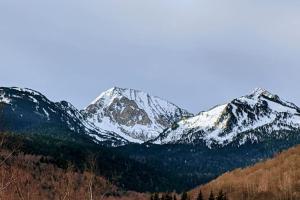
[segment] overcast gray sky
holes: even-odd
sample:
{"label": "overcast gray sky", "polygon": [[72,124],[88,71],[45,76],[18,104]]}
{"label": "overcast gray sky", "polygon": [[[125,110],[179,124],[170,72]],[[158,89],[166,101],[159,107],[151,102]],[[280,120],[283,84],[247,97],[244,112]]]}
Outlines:
{"label": "overcast gray sky", "polygon": [[164,98],[195,113],[248,93],[256,87],[263,87],[295,103],[300,105],[300,1],[296,0],[238,0],[234,1],[218,0],[64,0],[0,0],[0,86],[11,86],[28,87],[42,92],[52,100],[58,101],[64,99],[69,101],[79,108],[83,108],[103,91],[114,86],[139,89]]}

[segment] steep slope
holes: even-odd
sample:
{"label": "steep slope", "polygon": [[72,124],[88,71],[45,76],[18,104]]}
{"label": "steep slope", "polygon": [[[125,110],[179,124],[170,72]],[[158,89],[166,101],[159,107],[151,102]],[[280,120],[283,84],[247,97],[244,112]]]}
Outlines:
{"label": "steep slope", "polygon": [[68,102],[64,101],[55,103],[46,98],[45,96],[40,93],[33,90],[14,87],[10,88],[0,87],[0,131],[10,130],[11,131],[24,132],[28,130],[42,130],[49,127],[54,128],[68,130],[75,133],[86,134],[94,141],[99,142],[107,143],[111,145],[118,145],[127,141],[111,132],[99,130],[92,124],[86,121],[78,110]]}
{"label": "steep slope", "polygon": [[295,105],[280,98],[276,95],[272,94],[264,89],[258,88],[248,95],[235,99],[228,103],[217,106],[206,112],[202,112],[196,116],[182,120],[166,131],[157,139],[153,142],[160,144],[171,143],[195,143],[204,141],[208,147],[221,146],[232,144],[239,146],[244,144],[249,141],[252,142],[260,142],[271,138],[275,139],[283,136],[277,133],[281,131],[299,132],[300,126],[300,108]]}
{"label": "steep slope", "polygon": [[131,89],[124,89],[115,87],[104,92],[97,98],[82,112],[89,122],[93,123],[100,129],[113,131],[122,137],[132,142],[139,143],[155,138],[165,129],[170,127],[174,123],[185,117],[191,116],[191,114],[175,105],[158,97],[151,96],[144,92]]}
{"label": "steep slope", "polygon": [[251,199],[262,200],[270,199],[274,200],[289,199],[300,199],[300,146],[297,146],[275,156],[274,158],[254,165],[255,166],[248,167],[244,169],[237,169],[231,172],[228,172],[207,184],[199,187],[191,191],[192,199],[196,199],[197,194],[201,190],[207,198],[211,190],[215,192],[222,190],[228,194],[230,200],[253,200]]}

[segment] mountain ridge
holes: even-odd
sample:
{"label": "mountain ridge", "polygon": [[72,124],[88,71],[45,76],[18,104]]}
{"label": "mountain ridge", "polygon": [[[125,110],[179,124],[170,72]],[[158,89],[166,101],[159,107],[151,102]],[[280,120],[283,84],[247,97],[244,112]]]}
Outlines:
{"label": "mountain ridge", "polygon": [[[195,116],[181,121],[173,128],[168,129],[157,138],[154,142],[158,144],[179,142],[188,143],[201,139],[205,141],[209,147],[214,143],[220,145],[226,145],[232,142],[236,137],[240,136],[242,137],[245,132],[273,124],[274,130],[279,129],[285,130],[288,128],[283,126],[285,125],[289,126],[289,129],[300,129],[300,109],[294,104],[281,99],[278,95],[275,95],[261,88],[256,88],[250,95],[246,95],[235,99],[227,103],[213,107],[212,109],[202,112]],[[255,135],[250,135],[246,138],[244,137],[240,142],[241,146],[248,139],[252,140],[254,143]]]}
{"label": "mountain ridge", "polygon": [[[232,143],[237,143],[237,146],[242,145],[247,141],[254,142],[258,142],[269,137],[280,137],[271,132],[282,130],[298,131],[300,128],[300,108],[293,103],[280,98],[279,96],[261,88],[257,88],[251,93],[232,100],[227,103],[215,106],[207,111],[203,111],[196,115],[194,115],[170,102],[156,96],[152,96],[143,91],[126,88],[114,87],[103,92],[83,110],[79,111],[72,104],[65,101],[56,102],[52,102],[39,92],[26,88],[10,87],[12,88],[0,88],[0,102],[10,108],[10,116],[16,114],[14,109],[19,107],[12,102],[21,102],[23,97],[25,109],[18,112],[19,116],[14,115],[17,119],[21,120],[23,112],[27,113],[29,118],[32,117],[38,122],[43,121],[50,121],[51,117],[60,123],[65,120],[65,124],[71,131],[80,132],[84,132],[91,136],[95,142],[100,142],[112,140],[113,146],[117,146],[132,143],[149,143],[160,144],[181,143],[190,144],[204,142],[209,147],[228,145]],[[261,135],[254,132],[263,132],[268,134]],[[57,113],[53,110],[59,109]]]}
{"label": "mountain ridge", "polygon": [[94,125],[85,120],[78,110],[70,103],[66,101],[54,102],[50,101],[47,97],[37,91],[25,88],[11,87],[0,87],[0,103],[2,103],[1,116],[2,114],[0,129],[5,129],[11,131],[21,131],[29,129],[36,129],[41,127],[39,126],[47,126],[49,125],[63,128],[75,133],[80,134],[84,133],[90,137],[94,142],[107,142],[113,145],[119,145],[124,142],[123,139],[113,133],[98,130]]}

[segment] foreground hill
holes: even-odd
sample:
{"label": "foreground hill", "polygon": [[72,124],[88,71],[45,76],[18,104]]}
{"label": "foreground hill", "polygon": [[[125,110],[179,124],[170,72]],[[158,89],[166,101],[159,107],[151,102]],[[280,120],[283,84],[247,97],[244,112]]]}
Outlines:
{"label": "foreground hill", "polygon": [[17,146],[19,151],[25,154],[38,155],[51,158],[51,162],[61,169],[68,169],[71,165],[74,170],[82,172],[88,170],[93,166],[94,173],[98,176],[104,177],[119,188],[126,190],[132,190],[142,192],[164,191],[175,187],[176,182],[174,182],[172,177],[168,175],[161,170],[155,169],[150,167],[145,164],[134,161],[125,155],[121,155],[113,150],[106,147],[102,147],[92,142],[83,141],[80,137],[71,136],[70,139],[60,137],[63,135],[73,134],[65,130],[65,132],[60,132],[63,130],[52,131],[48,132],[44,131],[32,133],[28,132],[21,134],[0,132],[0,144],[2,136],[8,140],[8,146]]}
{"label": "foreground hill", "polygon": [[86,170],[78,171],[75,166],[70,164],[67,168],[62,168],[57,165],[55,159],[49,156],[36,155],[24,153],[20,148],[22,143],[21,139],[15,138],[13,142],[11,136],[0,134],[0,176],[1,180],[0,187],[0,199],[11,200],[23,199],[24,200],[38,200],[42,199],[46,200],[55,199],[76,199],[113,200],[118,199],[127,200],[125,199],[136,200],[146,199],[147,195],[131,192],[124,192],[112,184],[103,177],[96,174],[93,166],[89,166]]}
{"label": "foreground hill", "polygon": [[206,198],[212,190],[216,193],[221,190],[227,193],[230,200],[265,200],[269,199],[276,200],[295,200],[300,199],[300,146],[296,146],[275,156],[274,158],[243,169],[237,169],[231,172],[226,173],[208,184],[201,186],[191,191],[190,193],[195,200],[200,189]]}

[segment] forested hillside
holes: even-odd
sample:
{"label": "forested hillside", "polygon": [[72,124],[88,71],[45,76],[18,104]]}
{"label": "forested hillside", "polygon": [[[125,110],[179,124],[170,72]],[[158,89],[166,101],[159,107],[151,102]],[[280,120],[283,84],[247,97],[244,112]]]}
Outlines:
{"label": "forested hillside", "polygon": [[[6,137],[6,146],[12,149],[17,145],[19,151],[25,154],[36,155],[40,155],[44,157],[50,157],[53,164],[63,169],[67,169],[71,166],[76,170],[82,172],[86,170],[91,170],[91,165],[96,175],[104,177],[116,186],[125,190],[133,190],[143,192],[165,191],[166,190],[176,183],[171,178],[166,176],[164,173],[132,160],[125,156],[119,155],[118,153],[104,147],[90,143],[85,142],[72,133],[62,133],[61,130],[46,130],[37,133],[15,134],[13,133],[0,133],[0,137]],[[61,137],[67,134],[71,134],[73,136],[67,138]]]}
{"label": "forested hillside", "polygon": [[71,162],[65,167],[60,167],[56,160],[50,156],[36,155],[24,153],[22,149],[24,144],[20,138],[5,134],[0,134],[0,199],[11,200],[17,199],[28,200],[69,199],[92,199],[96,200],[133,199],[146,199],[146,195],[133,192],[125,192],[113,184],[102,176],[97,175],[96,163],[92,162],[88,163],[86,169],[80,170]]}
{"label": "forested hillside", "polygon": [[190,192],[192,199],[196,199],[200,189],[206,199],[212,191],[216,193],[221,190],[228,195],[230,200],[296,200],[300,199],[300,146],[296,146],[275,156],[274,158],[243,169],[237,169],[231,172],[226,173],[215,180],[205,185],[198,187]]}

